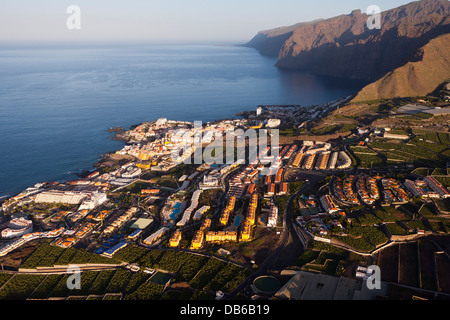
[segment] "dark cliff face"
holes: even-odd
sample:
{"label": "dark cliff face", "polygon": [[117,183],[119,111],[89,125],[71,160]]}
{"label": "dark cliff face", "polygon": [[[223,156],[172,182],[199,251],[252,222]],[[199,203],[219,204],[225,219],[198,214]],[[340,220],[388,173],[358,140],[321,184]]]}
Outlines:
{"label": "dark cliff face", "polygon": [[252,47],[258,50],[262,54],[267,56],[276,57],[279,55],[280,50],[284,43],[292,34],[292,32],[288,32],[277,36],[272,36],[272,37],[265,33],[259,33],[248,43],[244,46]]}
{"label": "dark cliff face", "polygon": [[[425,0],[415,2],[381,13],[381,30],[369,30],[367,26],[368,16],[358,10],[348,15],[343,15],[329,19],[300,25],[274,37],[269,31],[260,35],[256,45],[248,44],[254,47],[264,54],[278,51],[278,59],[277,66],[281,68],[289,68],[302,69],[319,74],[345,78],[361,79],[367,81],[375,81],[387,73],[413,59],[418,49],[437,36],[450,32],[450,2],[446,0]],[[281,47],[278,43],[283,40]]]}
{"label": "dark cliff face", "polygon": [[258,50],[261,54],[274,57],[278,57],[279,53],[285,42],[293,33],[293,31],[304,26],[318,22],[323,20],[323,19],[310,22],[299,23],[292,26],[278,28],[259,32],[253,39],[243,46],[252,47]]}

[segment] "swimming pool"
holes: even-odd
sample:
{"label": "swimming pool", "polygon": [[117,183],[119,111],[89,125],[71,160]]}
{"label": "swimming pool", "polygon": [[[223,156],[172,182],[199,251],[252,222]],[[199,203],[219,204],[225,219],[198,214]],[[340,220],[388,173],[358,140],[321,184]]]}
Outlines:
{"label": "swimming pool", "polygon": [[176,202],[176,204],[172,207],[175,209],[179,209],[181,207],[181,203],[180,202]]}
{"label": "swimming pool", "polygon": [[172,220],[176,220],[180,211],[180,209],[173,209],[171,215],[170,213],[170,217]]}

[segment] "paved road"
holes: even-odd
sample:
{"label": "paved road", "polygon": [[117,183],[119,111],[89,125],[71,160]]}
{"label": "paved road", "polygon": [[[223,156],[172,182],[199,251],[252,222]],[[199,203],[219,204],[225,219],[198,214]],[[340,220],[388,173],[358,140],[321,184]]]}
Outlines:
{"label": "paved road", "polygon": [[[41,267],[34,269],[20,269],[16,271],[12,271],[8,270],[3,272],[7,273],[24,274],[62,274],[73,273],[68,271],[69,265],[66,266]],[[123,263],[121,264],[112,264],[108,265],[102,264],[72,264],[69,266],[78,266],[81,271],[101,271],[106,270],[121,269],[125,267],[128,263]]]}

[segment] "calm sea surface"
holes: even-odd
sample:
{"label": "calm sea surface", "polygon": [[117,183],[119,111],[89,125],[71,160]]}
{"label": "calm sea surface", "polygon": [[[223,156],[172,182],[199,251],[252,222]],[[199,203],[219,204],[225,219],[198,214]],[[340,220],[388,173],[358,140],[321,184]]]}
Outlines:
{"label": "calm sea surface", "polygon": [[262,56],[255,49],[231,46],[126,44],[128,45],[97,45],[69,46],[57,45],[35,46],[0,46],[0,195],[13,195],[38,182],[72,179],[75,172],[91,169],[101,154],[122,148],[123,143],[112,140],[108,128],[114,126],[128,126],[145,121],[151,121],[163,117],[174,120],[205,121],[234,117],[236,113],[245,110],[254,110],[258,104],[290,104],[311,105],[332,101],[356,92],[361,87],[361,83],[318,77],[306,73],[281,71],[274,66],[276,60]]}

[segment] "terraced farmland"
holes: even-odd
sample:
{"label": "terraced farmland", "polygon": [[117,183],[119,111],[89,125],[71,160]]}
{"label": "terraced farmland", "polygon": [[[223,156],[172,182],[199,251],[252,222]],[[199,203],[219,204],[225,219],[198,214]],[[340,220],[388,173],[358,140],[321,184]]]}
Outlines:
{"label": "terraced farmland", "polygon": [[377,263],[381,270],[381,280],[385,281],[428,290],[450,293],[450,275],[448,271],[450,267],[450,258],[435,245],[435,242],[442,238],[427,237],[414,242],[393,245],[386,248],[379,252]]}

